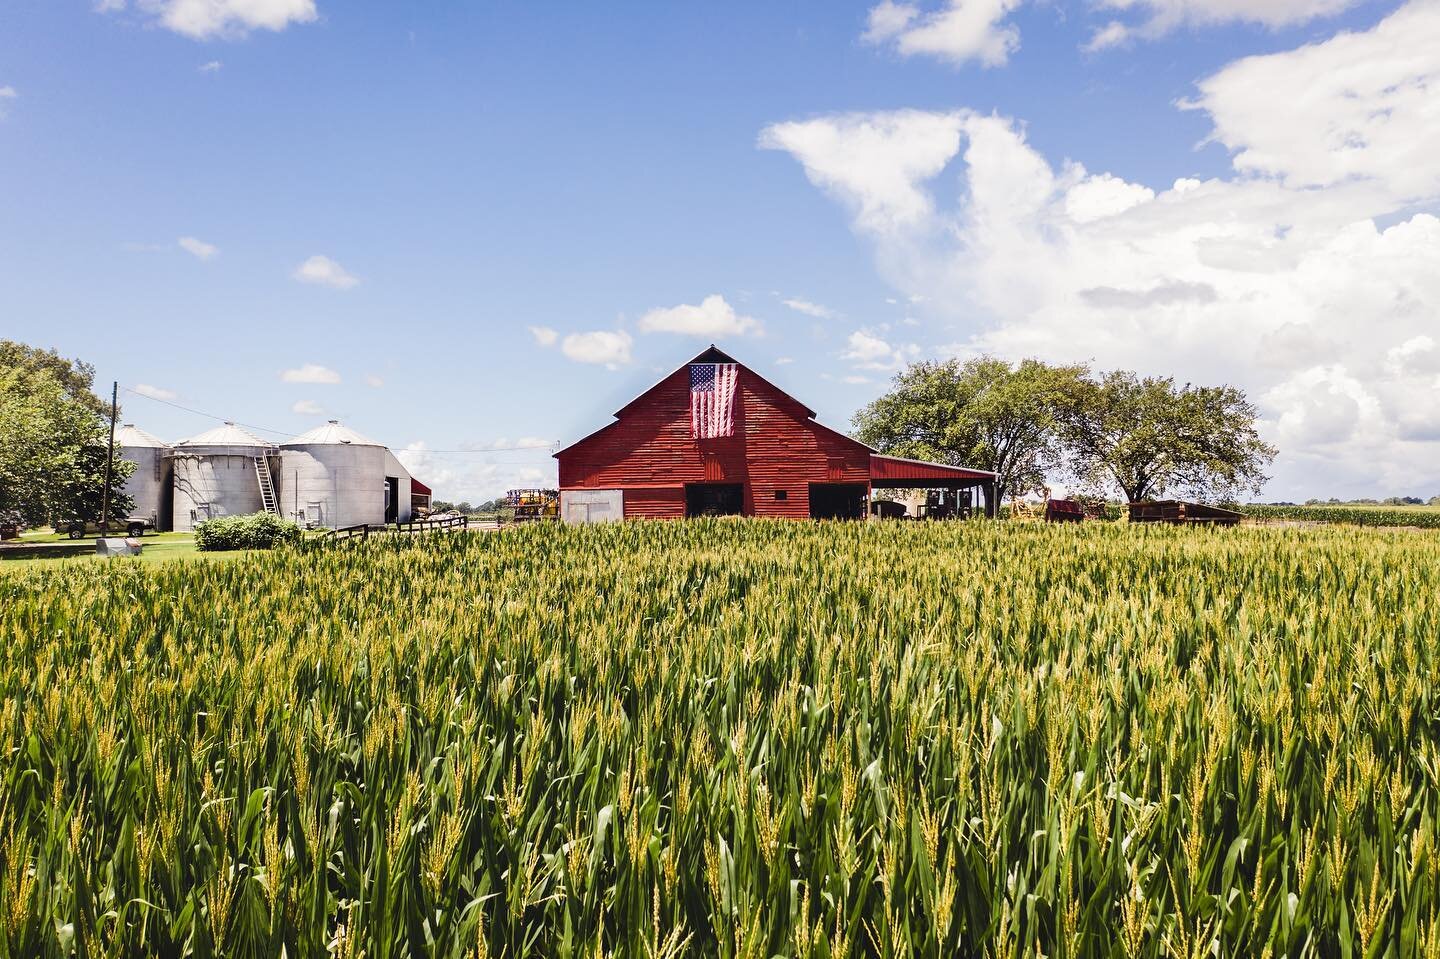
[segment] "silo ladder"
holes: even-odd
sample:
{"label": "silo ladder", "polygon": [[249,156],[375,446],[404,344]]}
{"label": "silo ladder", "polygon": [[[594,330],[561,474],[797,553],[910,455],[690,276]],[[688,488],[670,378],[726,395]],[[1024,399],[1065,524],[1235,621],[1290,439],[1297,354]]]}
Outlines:
{"label": "silo ladder", "polygon": [[264,456],[254,457],[254,463],[264,511],[271,514],[279,515],[278,502],[268,462],[268,458]]}

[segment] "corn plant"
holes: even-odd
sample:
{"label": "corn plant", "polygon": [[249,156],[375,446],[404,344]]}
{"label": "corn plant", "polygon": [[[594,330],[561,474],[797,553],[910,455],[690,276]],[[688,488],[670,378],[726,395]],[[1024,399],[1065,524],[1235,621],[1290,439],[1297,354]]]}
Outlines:
{"label": "corn plant", "polygon": [[1190,530],[1102,524],[816,524],[726,520],[524,529],[170,564],[125,561],[0,573],[0,952],[7,956],[387,957],[950,957],[1440,957],[1440,645],[1440,541],[1433,534],[1351,528]]}

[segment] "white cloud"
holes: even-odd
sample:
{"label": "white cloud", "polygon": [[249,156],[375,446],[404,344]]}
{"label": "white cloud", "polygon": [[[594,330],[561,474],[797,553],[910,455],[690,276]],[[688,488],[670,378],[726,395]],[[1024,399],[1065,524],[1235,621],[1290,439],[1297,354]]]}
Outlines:
{"label": "white cloud", "polygon": [[554,346],[558,339],[558,333],[552,328],[540,326],[529,326],[528,329],[538,346],[549,348],[548,347]]}
{"label": "white cloud", "polygon": [[178,238],[177,243],[182,249],[201,260],[209,260],[219,253],[218,247],[214,245],[189,236]]}
{"label": "white cloud", "polygon": [[777,366],[792,364],[794,362],[793,358],[786,356],[782,356],[774,359],[774,364]]}
{"label": "white cloud", "polygon": [[[1210,114],[1217,138],[1235,151],[1235,173],[1207,181],[1178,175],[1169,188],[1152,188],[1069,163],[1053,165],[1027,143],[1019,122],[957,111],[933,114],[933,124],[957,129],[953,150],[935,149],[918,168],[904,150],[875,150],[873,131],[922,122],[913,114],[820,118],[787,146],[815,182],[853,210],[855,229],[873,242],[881,276],[903,293],[925,295],[932,320],[967,331],[950,349],[1093,363],[1243,387],[1261,408],[1263,431],[1281,450],[1269,495],[1285,497],[1440,489],[1440,268],[1440,218],[1425,211],[1440,204],[1440,98],[1422,92],[1440,87],[1440,3],[1409,4],[1370,31],[1230,65],[1202,83],[1193,107]],[[844,356],[858,366],[895,362],[884,335],[873,329],[852,334]],[[960,199],[940,207],[930,180],[954,174],[961,178]],[[860,151],[870,151],[874,166],[864,177],[811,174],[840,169]],[[876,209],[893,209],[898,195],[909,216],[876,216]]]}
{"label": "white cloud", "polygon": [[673,307],[652,309],[640,318],[638,326],[643,333],[664,332],[716,338],[751,335],[757,335],[762,331],[759,322],[752,317],[741,315],[719,294],[713,294],[704,298],[699,305],[681,304]]}
{"label": "white cloud", "polygon": [[[510,458],[495,459],[471,456],[449,456],[432,452],[424,442],[412,442],[395,455],[415,477],[433,488],[437,499],[478,503],[493,499],[513,488],[553,488],[557,482],[555,461],[541,451],[518,462]],[[476,444],[481,448],[493,448],[488,444]]]}
{"label": "white cloud", "polygon": [[1103,26],[1096,29],[1082,48],[1086,52],[1096,52],[1127,44],[1132,38],[1132,29],[1119,21],[1111,21]]}
{"label": "white cloud", "polygon": [[[219,37],[238,38],[255,29],[279,31],[294,23],[314,22],[318,17],[314,0],[136,0],[134,6],[137,11],[168,29],[193,39],[201,40]],[[114,12],[127,8],[126,0],[100,0],[95,9],[101,12]]]}
{"label": "white cloud", "polygon": [[348,272],[337,262],[325,255],[313,255],[298,266],[292,275],[298,281],[328,286],[337,289],[350,289],[359,283],[359,279]]}
{"label": "white cloud", "polygon": [[868,377],[856,374],[843,376],[841,382],[850,385],[859,385],[871,383],[873,381]]}
{"label": "white cloud", "polygon": [[824,319],[833,318],[835,315],[833,311],[826,307],[803,299],[793,298],[781,300],[783,304],[793,310],[814,317]]}
{"label": "white cloud", "polygon": [[1419,0],[1399,9],[1369,32],[1340,34],[1328,40],[1283,53],[1241,59],[1199,83],[1200,96],[1186,106],[1206,111],[1214,121],[1214,138],[1235,152],[1234,163],[1238,171],[1277,177],[1293,187],[1333,186],[1349,180],[1378,181],[1396,199],[1420,199],[1440,191],[1440,42],[1440,4]]}
{"label": "white cloud", "polygon": [[846,349],[840,357],[861,369],[886,371],[897,369],[920,357],[921,351],[916,344],[893,345],[871,331],[857,330],[848,336]]}
{"label": "white cloud", "polygon": [[211,60],[201,65],[198,69],[199,72],[206,73],[215,73],[221,70],[223,65],[222,61],[218,60]]}
{"label": "white cloud", "polygon": [[144,383],[138,383],[134,388],[134,392],[145,397],[168,402],[176,399],[177,395],[174,391]]}
{"label": "white cloud", "polygon": [[949,0],[936,10],[923,12],[916,4],[883,0],[870,10],[864,39],[872,44],[891,45],[900,55],[927,55],[959,63],[975,60],[986,66],[1002,66],[1020,43],[1019,30],[1004,19],[1020,4],[1020,0]]}
{"label": "white cloud", "polygon": [[933,202],[921,185],[941,171],[958,151],[967,112],[940,114],[909,110],[877,114],[852,114],[831,118],[777,123],[762,130],[759,146],[789,152],[802,162],[808,179],[816,186],[843,200],[855,211],[857,227],[870,232],[897,232],[926,222],[933,213]]}
{"label": "white cloud", "polygon": [[297,368],[285,370],[280,375],[281,381],[289,383],[320,384],[337,384],[341,382],[341,377],[339,373],[325,366],[313,363],[307,363]]}
{"label": "white cloud", "polygon": [[7,104],[19,98],[19,94],[12,85],[0,86],[0,119],[3,119],[7,114]]}
{"label": "white cloud", "polygon": [[561,340],[561,351],[568,358],[576,362],[600,364],[612,369],[630,363],[633,340],[629,333],[620,330],[616,331],[598,331],[569,334]]}
{"label": "white cloud", "polygon": [[292,413],[307,415],[322,415],[325,411],[319,404],[311,400],[299,400],[292,404],[291,409]]}
{"label": "white cloud", "polygon": [[469,449],[499,451],[548,449],[556,445],[555,441],[537,437],[522,437],[513,441],[504,437],[489,441],[479,441],[469,444],[462,444],[460,448]]}
{"label": "white cloud", "polygon": [[385,382],[383,378],[374,374],[367,374],[364,378],[365,385],[372,388],[380,388],[384,386]]}
{"label": "white cloud", "polygon": [[1156,35],[1181,26],[1209,26],[1238,22],[1253,23],[1275,28],[1335,15],[1357,4],[1361,0],[1103,0],[1101,6],[1116,10],[1134,11],[1147,16],[1142,28],[1147,34]]}

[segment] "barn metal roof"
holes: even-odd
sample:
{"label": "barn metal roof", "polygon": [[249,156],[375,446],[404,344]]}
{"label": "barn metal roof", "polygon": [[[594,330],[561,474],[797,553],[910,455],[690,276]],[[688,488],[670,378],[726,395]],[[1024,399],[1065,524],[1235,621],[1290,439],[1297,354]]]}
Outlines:
{"label": "barn metal roof", "polygon": [[871,485],[882,486],[902,486],[909,481],[924,482],[949,481],[963,483],[995,478],[994,472],[872,453],[870,460]]}
{"label": "barn metal roof", "polygon": [[329,422],[296,436],[281,446],[327,445],[384,446],[348,427],[341,425],[338,420],[329,420]]}
{"label": "barn metal roof", "polygon": [[167,448],[168,444],[151,434],[129,423],[120,426],[117,430],[115,436],[115,444],[122,448]]}

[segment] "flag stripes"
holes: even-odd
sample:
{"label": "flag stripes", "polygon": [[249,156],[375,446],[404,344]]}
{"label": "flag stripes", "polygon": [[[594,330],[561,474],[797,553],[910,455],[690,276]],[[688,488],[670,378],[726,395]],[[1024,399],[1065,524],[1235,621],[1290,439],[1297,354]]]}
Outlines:
{"label": "flag stripes", "polygon": [[699,439],[733,436],[734,431],[734,402],[738,372],[738,363],[697,363],[690,366],[690,384],[692,437]]}

